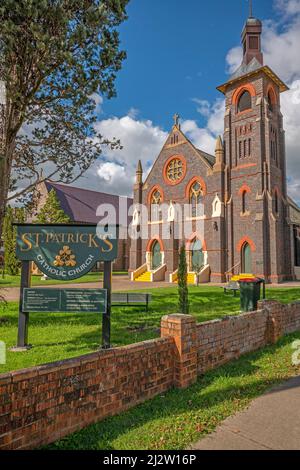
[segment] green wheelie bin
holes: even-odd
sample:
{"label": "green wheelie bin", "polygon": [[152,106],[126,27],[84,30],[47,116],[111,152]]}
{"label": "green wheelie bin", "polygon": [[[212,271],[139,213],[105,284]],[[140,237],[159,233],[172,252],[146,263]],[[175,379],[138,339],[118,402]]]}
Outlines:
{"label": "green wheelie bin", "polygon": [[265,283],[264,279],[256,278],[247,278],[243,279],[240,279],[239,283],[240,285],[240,290],[241,312],[249,312],[257,310],[258,302],[261,298],[261,286],[263,283],[263,298],[265,298]]}

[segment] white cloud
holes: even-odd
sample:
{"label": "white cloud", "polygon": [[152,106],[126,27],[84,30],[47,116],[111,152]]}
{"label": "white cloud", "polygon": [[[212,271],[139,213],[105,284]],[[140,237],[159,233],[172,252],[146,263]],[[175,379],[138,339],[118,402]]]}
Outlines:
{"label": "white cloud", "polygon": [[122,149],[116,150],[104,149],[102,158],[93,165],[84,176],[77,181],[76,185],[87,187],[87,182],[90,189],[111,193],[123,195],[132,196],[135,173],[139,158],[141,161],[146,175],[153,161],[156,157],[161,149],[167,137],[167,133],[163,131],[160,127],[156,126],[149,120],[138,120],[133,116],[137,116],[137,111],[132,108],[126,116],[119,118],[115,117],[98,121],[95,126],[97,131],[106,138],[111,140],[115,137],[121,141]]}
{"label": "white cloud", "polygon": [[197,148],[199,148],[204,151],[209,153],[213,152],[215,145],[215,138],[208,129],[198,127],[196,121],[192,120],[187,120],[182,123],[182,130]]}
{"label": "white cloud", "polygon": [[103,97],[99,94],[97,93],[93,93],[90,97],[91,100],[95,102],[96,106],[96,112],[100,114],[102,111]]}
{"label": "white cloud", "polygon": [[223,99],[217,99],[211,108],[211,113],[208,120],[207,127],[209,131],[213,133],[216,138],[218,134],[223,134],[224,130],[224,124],[225,104],[225,100]]}
{"label": "white cloud", "polygon": [[281,12],[285,13],[285,15],[292,15],[299,14],[300,12],[300,0],[275,0],[275,5],[277,9]]}
{"label": "white cloud", "polygon": [[228,68],[228,73],[231,74],[235,72],[241,64],[243,56],[243,52],[242,47],[238,46],[233,48],[227,53],[226,60]]}
{"label": "white cloud", "polygon": [[212,104],[205,100],[194,98],[193,100],[197,105],[197,110],[201,115],[205,117],[207,121],[206,126],[202,128],[198,126],[197,122],[193,120],[187,120],[182,123],[182,130],[193,143],[198,148],[210,154],[214,154],[216,139],[218,135],[222,135],[224,131],[224,119],[225,101],[222,99],[218,99]]}
{"label": "white cloud", "polygon": [[128,112],[128,116],[133,119],[136,119],[140,113],[139,109],[133,107],[132,106]]}
{"label": "white cloud", "polygon": [[[296,80],[291,85],[290,91],[287,92],[282,95],[282,111],[284,118],[284,125],[286,132],[286,152],[288,175],[290,178],[290,184],[287,186],[291,194],[296,200],[300,202],[300,166],[299,162],[300,156],[299,133],[300,125],[300,80]],[[298,188],[298,192],[297,194],[296,188]]]}
{"label": "white cloud", "polygon": [[279,32],[277,26],[272,23],[267,24],[264,30],[263,38],[264,50],[264,58],[265,64],[269,65],[282,79],[287,81],[290,83],[295,79],[300,77],[300,55],[299,51],[300,37],[300,15],[299,13],[283,32]]}
{"label": "white cloud", "polygon": [[125,167],[111,162],[106,162],[104,163],[99,165],[97,172],[98,176],[104,180],[105,181],[113,184],[118,182],[120,178],[124,178],[126,175],[125,171]]}
{"label": "white cloud", "polygon": [[206,100],[202,100],[197,98],[193,98],[193,100],[191,100],[197,104],[197,112],[198,112],[205,117],[209,117],[211,110],[211,104]]}

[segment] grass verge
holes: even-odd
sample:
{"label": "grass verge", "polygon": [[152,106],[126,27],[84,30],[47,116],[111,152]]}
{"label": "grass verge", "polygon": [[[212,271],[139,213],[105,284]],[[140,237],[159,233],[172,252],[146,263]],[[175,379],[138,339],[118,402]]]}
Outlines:
{"label": "grass verge", "polygon": [[246,408],[252,400],[267,391],[271,386],[276,385],[293,376],[300,373],[300,367],[293,366],[291,361],[292,351],[291,345],[293,341],[300,338],[300,332],[281,339],[276,345],[244,356],[199,378],[196,384],[186,390],[172,390],[162,396],[157,397],[122,414],[105,420],[95,425],[90,426],[47,447],[47,449],[82,450],[179,450],[188,448],[192,444],[210,433],[226,418]]}
{"label": "grass verge", "polygon": [[[64,281],[63,284],[86,283],[92,283],[97,282],[103,278],[103,272],[92,272],[87,274],[81,278],[70,281]],[[20,285],[20,275],[11,275],[5,274],[5,277],[3,279],[0,274],[0,288],[19,287]],[[41,280],[42,275],[31,275],[31,286],[41,286],[46,287],[50,285],[57,285],[62,284],[62,281],[58,281],[51,279],[45,281]],[[113,272],[114,276],[122,275],[126,275],[128,272]]]}

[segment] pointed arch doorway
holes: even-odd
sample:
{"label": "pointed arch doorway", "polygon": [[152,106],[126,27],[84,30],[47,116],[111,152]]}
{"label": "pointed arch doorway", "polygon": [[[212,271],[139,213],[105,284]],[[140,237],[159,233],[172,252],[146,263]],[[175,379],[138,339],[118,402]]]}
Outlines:
{"label": "pointed arch doorway", "polygon": [[192,272],[197,272],[204,264],[204,255],[203,250],[202,243],[199,239],[195,239],[191,246],[191,257],[190,268]]}
{"label": "pointed arch doorway", "polygon": [[241,254],[241,263],[242,273],[246,273],[248,274],[252,273],[252,251],[250,246],[248,242],[245,242],[242,247]]}
{"label": "pointed arch doorway", "polygon": [[152,256],[152,260],[151,267],[153,271],[154,271],[159,268],[162,264],[162,254],[160,244],[158,241],[155,241],[152,246],[151,252]]}

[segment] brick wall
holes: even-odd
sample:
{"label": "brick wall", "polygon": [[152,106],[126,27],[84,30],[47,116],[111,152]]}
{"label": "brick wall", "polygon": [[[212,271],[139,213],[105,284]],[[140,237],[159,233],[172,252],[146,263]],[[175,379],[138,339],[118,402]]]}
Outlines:
{"label": "brick wall", "polygon": [[268,316],[269,320],[269,324],[268,339],[270,343],[275,343],[281,337],[292,332],[300,330],[300,302],[295,302],[288,305],[283,305],[276,301],[269,300],[267,301],[261,301],[259,306],[265,310]]}
{"label": "brick wall", "polygon": [[262,310],[254,313],[253,312],[240,315],[236,317],[229,317],[221,320],[211,321],[197,325],[197,354],[198,374],[202,374],[207,371],[239,357],[244,354],[262,347],[266,344],[266,336],[268,321],[268,315],[266,311]]}
{"label": "brick wall", "polygon": [[73,359],[0,375],[0,450],[25,449],[32,449],[59,439],[88,425],[114,415],[168,390],[174,386],[178,388],[186,388],[195,382],[198,376],[246,353],[276,342],[283,335],[300,329],[300,303],[283,305],[275,301],[261,301],[258,312],[253,312],[197,325],[193,316],[171,315],[162,318],[160,339],[95,353]]}
{"label": "brick wall", "polygon": [[7,374],[0,376],[0,449],[15,449],[34,448],[54,441],[89,424],[96,422],[125,410],[171,388],[173,384],[174,362],[174,348],[172,339],[165,338],[93,354],[52,364]]}

